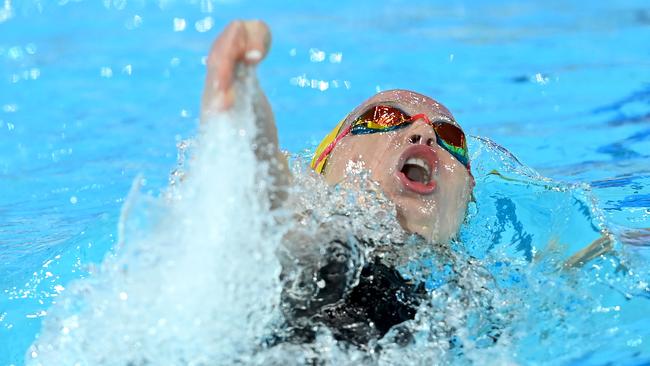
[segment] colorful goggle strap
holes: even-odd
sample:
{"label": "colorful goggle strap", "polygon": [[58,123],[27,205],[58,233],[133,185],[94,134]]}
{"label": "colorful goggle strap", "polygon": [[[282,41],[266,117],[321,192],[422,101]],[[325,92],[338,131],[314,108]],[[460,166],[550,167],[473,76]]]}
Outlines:
{"label": "colorful goggle strap", "polygon": [[[335,127],[321,142],[318,146],[315,152],[310,165],[318,174],[322,174],[324,168],[330,153],[342,138],[353,131],[353,134],[367,134],[379,132],[387,132],[401,128],[418,119],[424,119],[427,124],[434,126],[425,114],[417,114],[403,121],[399,124],[392,126],[385,126],[369,121],[365,125],[354,122],[346,127],[344,131],[340,131],[347,117],[338,123]],[[464,165],[471,175],[470,164],[466,148],[454,146],[437,136],[437,144],[453,155],[460,163]]]}
{"label": "colorful goggle strap", "polygon": [[348,127],[344,133],[339,133],[345,121],[344,117],[335,127],[320,143],[316,149],[310,165],[318,174],[322,174],[323,169],[327,162],[327,158],[340,139],[344,137],[348,133],[351,126]]}

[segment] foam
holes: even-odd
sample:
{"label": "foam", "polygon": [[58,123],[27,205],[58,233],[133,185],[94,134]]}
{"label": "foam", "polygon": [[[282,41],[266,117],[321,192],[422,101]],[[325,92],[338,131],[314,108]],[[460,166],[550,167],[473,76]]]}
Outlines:
{"label": "foam", "polygon": [[123,211],[121,243],[114,256],[106,258],[98,272],[90,278],[72,284],[44,321],[40,336],[27,353],[27,363],[32,365],[73,364],[105,365],[148,364],[230,364],[253,353],[278,297],[278,265],[273,252],[281,235],[278,225],[273,225],[264,185],[259,183],[265,169],[257,164],[251,147],[255,132],[252,98],[257,89],[251,75],[239,81],[239,102],[232,112],[218,115],[202,127],[196,150],[182,184],[176,185],[172,193],[158,197],[150,197],[133,190]]}

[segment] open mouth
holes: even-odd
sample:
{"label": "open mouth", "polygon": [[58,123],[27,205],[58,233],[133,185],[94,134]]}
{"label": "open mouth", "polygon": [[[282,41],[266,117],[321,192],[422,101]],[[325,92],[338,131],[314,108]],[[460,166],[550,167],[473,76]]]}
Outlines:
{"label": "open mouth", "polygon": [[420,194],[430,194],[436,189],[436,182],[433,176],[434,168],[437,163],[436,155],[430,147],[423,145],[414,145],[406,150],[402,155],[400,159],[400,168],[397,172],[398,177],[402,183],[407,189]]}
{"label": "open mouth", "polygon": [[427,163],[423,159],[417,158],[411,158],[407,159],[402,168],[401,171],[410,181],[418,182],[424,184],[428,184],[431,178],[431,169]]}

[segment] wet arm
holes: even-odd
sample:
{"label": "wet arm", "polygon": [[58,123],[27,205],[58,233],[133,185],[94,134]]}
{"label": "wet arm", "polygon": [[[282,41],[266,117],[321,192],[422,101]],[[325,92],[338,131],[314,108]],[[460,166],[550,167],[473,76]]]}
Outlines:
{"label": "wet arm", "polygon": [[[234,21],[229,24],[213,43],[207,61],[207,73],[201,108],[201,123],[207,123],[212,116],[232,108],[236,102],[234,87],[237,68],[244,65],[254,67],[264,58],[268,51],[271,39],[269,28],[264,22],[256,21]],[[261,88],[257,85],[254,100],[254,106],[257,130],[255,153],[260,161],[269,162],[270,169],[269,173],[273,183],[273,187],[270,198],[273,206],[279,206],[286,196],[286,189],[289,178],[289,172],[286,158],[280,150],[277,130],[273,114],[269,102]]]}
{"label": "wet arm", "polygon": [[[583,249],[576,253],[567,260],[564,265],[569,268],[579,267],[592,260],[600,256],[611,252],[614,248],[614,243],[612,234],[606,233]],[[639,229],[630,229],[623,232],[621,234],[618,238],[622,243],[632,246],[646,246],[650,245],[650,228],[643,228]]]}

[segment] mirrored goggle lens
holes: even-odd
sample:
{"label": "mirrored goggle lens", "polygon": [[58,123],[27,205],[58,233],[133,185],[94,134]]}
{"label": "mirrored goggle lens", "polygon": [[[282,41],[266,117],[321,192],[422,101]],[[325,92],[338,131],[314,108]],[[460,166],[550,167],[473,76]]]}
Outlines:
{"label": "mirrored goggle lens", "polygon": [[376,106],[363,113],[354,123],[354,125],[361,125],[368,128],[375,129],[380,129],[394,127],[404,123],[409,117],[397,108],[386,106]]}
{"label": "mirrored goggle lens", "polygon": [[434,129],[439,138],[443,140],[448,144],[458,148],[466,149],[466,139],[464,134],[462,130],[456,126],[452,124],[444,122],[434,122]]}
{"label": "mirrored goggle lens", "polygon": [[[393,107],[380,105],[369,109],[356,119],[351,126],[351,133],[355,135],[391,131],[405,126],[413,122],[410,116],[398,109]],[[438,138],[439,145],[456,157],[462,163],[467,166],[469,161],[465,134],[459,127],[447,122],[433,122],[432,125]]]}
{"label": "mirrored goggle lens", "polygon": [[383,126],[390,127],[398,125],[405,122],[409,118],[403,112],[398,109],[390,107],[384,106],[376,106],[375,109],[375,113],[373,121],[377,124]]}

